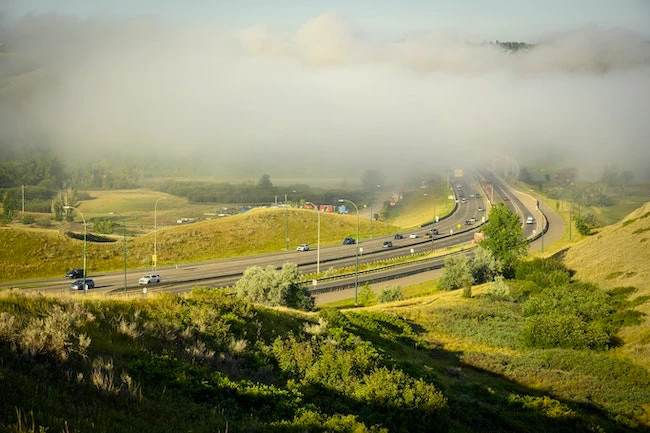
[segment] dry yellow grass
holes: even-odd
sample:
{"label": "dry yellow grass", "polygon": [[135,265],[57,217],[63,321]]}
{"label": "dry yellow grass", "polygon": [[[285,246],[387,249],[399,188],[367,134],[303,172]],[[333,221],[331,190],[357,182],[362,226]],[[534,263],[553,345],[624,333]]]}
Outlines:
{"label": "dry yellow grass", "polygon": [[593,282],[604,288],[611,288],[619,286],[633,286],[639,289],[638,295],[650,295],[650,201],[626,217],[623,221],[600,229],[597,234],[586,238],[569,249],[566,255],[565,262],[569,268],[576,270],[575,278],[580,280]]}
{"label": "dry yellow grass", "polygon": [[[601,229],[596,235],[589,237],[572,247],[566,253],[565,262],[568,267],[576,271],[575,279],[592,282],[605,289],[623,286],[632,286],[638,289],[633,297],[650,296],[650,201],[618,223]],[[650,302],[646,302],[636,308],[645,314],[642,325],[623,328],[620,335],[625,344],[618,350],[629,355],[638,362],[650,367]]]}
{"label": "dry yellow grass", "polygon": [[389,223],[399,227],[408,228],[416,227],[433,219],[435,209],[435,214],[441,217],[447,215],[454,208],[454,201],[447,198],[451,193],[443,184],[437,184],[431,187],[421,188],[405,193],[403,200],[397,206],[387,221]]}

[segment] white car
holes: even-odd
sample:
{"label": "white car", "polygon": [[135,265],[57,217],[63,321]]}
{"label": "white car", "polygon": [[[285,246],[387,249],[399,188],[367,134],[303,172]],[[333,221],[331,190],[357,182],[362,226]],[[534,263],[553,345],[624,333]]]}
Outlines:
{"label": "white car", "polygon": [[526,224],[533,224],[534,222],[534,218],[532,216],[528,216],[526,222]]}
{"label": "white car", "polygon": [[158,283],[160,282],[160,275],[156,274],[149,274],[145,275],[139,279],[139,283],[140,285],[144,285]]}
{"label": "white car", "polygon": [[418,234],[414,233],[413,233],[409,235],[409,238],[413,239],[418,238]]}
{"label": "white car", "polygon": [[310,249],[309,245],[307,244],[302,244],[297,247],[297,251],[309,251]]}

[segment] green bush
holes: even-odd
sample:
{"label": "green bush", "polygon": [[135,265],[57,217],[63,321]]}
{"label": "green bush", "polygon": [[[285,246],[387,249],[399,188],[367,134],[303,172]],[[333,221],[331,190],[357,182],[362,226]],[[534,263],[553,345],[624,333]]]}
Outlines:
{"label": "green bush", "polygon": [[22,221],[23,224],[28,225],[33,224],[35,221],[35,217],[32,215],[28,214],[23,216]]}
{"label": "green bush", "polygon": [[369,283],[365,283],[360,290],[358,296],[358,301],[359,305],[364,306],[368,306],[371,302],[374,296],[374,294],[371,289]]}
{"label": "green bush", "polygon": [[522,332],[523,341],[530,347],[549,348],[554,347],[604,349],[613,344],[614,336],[622,326],[639,323],[640,313],[630,309],[632,304],[626,301],[626,297],[632,292],[628,289],[621,289],[605,292],[587,283],[575,283],[570,285],[557,288],[548,288],[532,296],[522,304],[522,314],[528,318]]}
{"label": "green bush", "polygon": [[522,261],[517,264],[515,268],[515,279],[525,281],[531,281],[541,288],[562,286],[570,283],[570,274],[561,261],[551,258],[537,258],[529,261]]}
{"label": "green bush", "polygon": [[439,288],[446,290],[455,290],[465,286],[467,282],[473,282],[469,259],[465,254],[457,254],[446,257],[444,265],[443,272],[438,282]]}
{"label": "green bush", "polygon": [[527,319],[521,333],[525,346],[536,348],[601,349],[605,349],[610,341],[610,336],[594,322],[589,322],[575,315],[556,312],[548,314],[533,316]]}
{"label": "green bush", "polygon": [[345,327],[350,326],[350,321],[342,312],[337,309],[333,308],[325,308],[319,311],[319,316],[327,322],[329,327]]}
{"label": "green bush", "polygon": [[403,297],[400,285],[392,288],[384,288],[380,290],[377,297],[377,301],[380,303],[384,303],[402,300]]}
{"label": "green bush", "polygon": [[490,284],[486,291],[487,295],[491,298],[499,300],[512,300],[510,287],[502,276],[497,276],[492,284]]}
{"label": "green bush", "polygon": [[492,281],[498,272],[498,264],[491,250],[480,246],[475,249],[474,257],[473,255],[470,265],[473,278],[476,284],[481,284],[487,282]]}
{"label": "green bush", "polygon": [[250,301],[270,306],[285,306],[307,310],[312,310],[314,306],[314,299],[310,292],[301,286],[301,278],[297,264],[291,263],[285,263],[280,271],[269,265],[265,268],[255,266],[247,268],[235,286],[238,295]]}
{"label": "green bush", "polygon": [[[446,424],[445,417],[447,406],[447,400],[437,388],[421,379],[415,379],[400,370],[390,369],[383,367],[375,370],[363,377],[359,386],[354,389],[352,394],[355,399],[363,403],[365,407],[364,414],[368,419],[369,424],[379,424],[395,426],[401,431],[416,432],[429,432],[434,423],[439,430]],[[418,423],[412,423],[413,419],[418,419]],[[408,425],[408,429],[402,428]]]}

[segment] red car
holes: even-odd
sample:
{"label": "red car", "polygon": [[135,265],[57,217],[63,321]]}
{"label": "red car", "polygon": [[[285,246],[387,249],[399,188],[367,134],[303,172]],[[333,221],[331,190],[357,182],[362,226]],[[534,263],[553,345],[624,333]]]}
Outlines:
{"label": "red car", "polygon": [[504,196],[503,199],[503,201],[509,201],[509,198],[506,196]]}

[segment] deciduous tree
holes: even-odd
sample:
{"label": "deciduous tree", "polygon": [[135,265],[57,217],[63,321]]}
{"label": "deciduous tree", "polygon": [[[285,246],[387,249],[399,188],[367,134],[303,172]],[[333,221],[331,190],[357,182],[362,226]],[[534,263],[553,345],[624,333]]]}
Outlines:
{"label": "deciduous tree", "polygon": [[527,251],[527,246],[522,237],[523,232],[519,216],[511,211],[504,203],[498,203],[493,207],[489,214],[489,220],[484,226],[485,240],[480,244],[491,251],[494,256],[499,262],[505,274],[510,274],[517,259],[525,255]]}

